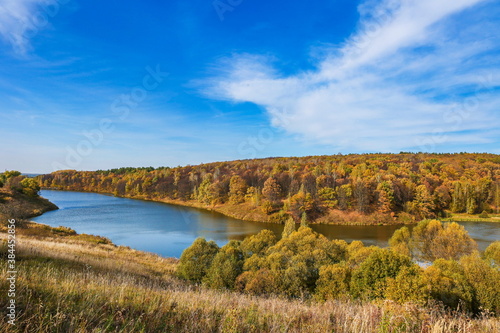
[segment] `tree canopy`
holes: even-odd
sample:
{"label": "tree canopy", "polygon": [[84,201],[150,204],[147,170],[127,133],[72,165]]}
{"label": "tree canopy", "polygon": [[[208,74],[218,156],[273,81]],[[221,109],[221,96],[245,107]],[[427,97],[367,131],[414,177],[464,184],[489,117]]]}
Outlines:
{"label": "tree canopy", "polygon": [[409,256],[415,252],[411,244],[415,244],[414,237],[425,240],[436,235],[436,231],[457,230],[450,224],[441,224],[431,221],[423,221],[411,234],[405,226],[393,235],[390,248],[366,247],[359,241],[354,241],[349,244],[342,240],[330,240],[308,227],[300,227],[279,239],[269,230],[264,230],[241,241],[230,241],[220,249],[212,242],[199,238],[182,254],[178,270],[179,276],[211,288],[233,290],[254,295],[278,295],[291,298],[314,298],[320,301],[336,299],[391,300],[400,303],[408,302],[420,305],[439,302],[452,309],[459,308],[478,314],[484,311],[500,314],[500,271],[497,265],[499,242],[492,243],[482,255],[477,251],[460,251],[450,254],[446,246],[438,245],[426,267],[419,266],[416,260],[420,260],[419,256]]}

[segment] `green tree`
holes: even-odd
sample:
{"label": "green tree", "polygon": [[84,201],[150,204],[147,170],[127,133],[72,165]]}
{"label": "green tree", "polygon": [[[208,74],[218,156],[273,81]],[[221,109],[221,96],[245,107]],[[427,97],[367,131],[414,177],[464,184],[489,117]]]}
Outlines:
{"label": "green tree", "polygon": [[268,248],[276,244],[277,239],[274,233],[270,230],[264,229],[259,232],[258,234],[247,237],[243,240],[240,246],[244,256],[247,258],[251,257],[253,255],[263,256]]}
{"label": "green tree", "polygon": [[315,297],[320,300],[336,299],[341,298],[347,298],[349,295],[349,285],[351,277],[351,270],[345,262],[336,264],[320,266],[319,277],[316,283],[316,290]]}
{"label": "green tree", "polygon": [[198,283],[200,283],[207,272],[214,258],[220,249],[214,241],[207,242],[204,238],[197,238],[192,245],[183,251],[177,269],[178,277]]}
{"label": "green tree", "polygon": [[212,176],[211,174],[207,174],[204,178],[198,189],[197,200],[203,203],[207,204],[211,204],[214,198],[213,197],[211,189],[212,181]]}
{"label": "green tree", "polygon": [[37,196],[40,190],[40,188],[39,184],[35,179],[31,178],[23,178],[25,179],[21,180],[20,184],[22,188],[22,192],[27,195],[33,197]]}
{"label": "green tree", "polygon": [[500,271],[490,265],[479,257],[478,252],[470,255],[464,256],[460,259],[460,265],[462,266],[466,280],[472,286],[474,293],[472,304],[473,309],[477,314],[482,308],[497,314],[500,314]]}
{"label": "green tree", "polygon": [[295,222],[293,218],[291,216],[285,223],[284,229],[282,233],[282,238],[285,238],[291,235],[295,230]]}
{"label": "green tree", "polygon": [[424,276],[423,271],[418,265],[413,265],[409,266],[404,266],[394,278],[389,278],[387,282],[387,287],[385,295],[387,299],[391,299],[400,303],[412,302],[424,305],[430,299],[430,290],[427,282]]}
{"label": "green tree", "polygon": [[389,244],[390,248],[396,252],[409,256],[411,256],[410,244],[411,240],[411,234],[407,226],[405,226],[395,231],[393,235],[389,240]]}
{"label": "green tree", "polygon": [[340,186],[337,191],[338,205],[341,210],[346,210],[350,208],[351,206],[351,201],[353,194],[352,186],[350,184],[346,184]]}
{"label": "green tree", "polygon": [[217,289],[233,289],[236,278],[241,274],[243,269],[244,255],[240,248],[240,241],[231,240],[230,242],[221,248],[212,261],[206,275],[203,279],[203,282],[209,287]]}
{"label": "green tree", "polygon": [[491,262],[491,264],[496,265],[498,268],[500,265],[500,241],[496,241],[492,243],[491,243],[486,249],[484,253],[485,258]]}
{"label": "green tree", "polygon": [[21,175],[21,172],[13,170],[9,170],[11,171],[5,171],[3,174],[3,175],[5,178],[6,179],[13,178],[11,177],[16,177]]}
{"label": "green tree", "polygon": [[301,217],[301,221],[300,225],[303,227],[308,227],[308,222],[307,213],[305,212],[303,212]]}
{"label": "green tree", "polygon": [[377,249],[357,268],[353,272],[351,283],[351,288],[353,296],[371,299],[378,298],[385,298],[388,278],[395,278],[403,267],[409,267],[413,265],[409,257],[387,249]]}
{"label": "green tree", "polygon": [[465,310],[471,310],[474,295],[472,287],[465,276],[464,270],[459,263],[453,260],[437,259],[424,272],[425,277],[428,282],[430,289],[430,294],[432,298],[439,301],[453,309],[457,309],[460,304]]}
{"label": "green tree", "polygon": [[412,231],[411,245],[412,251],[415,255],[417,259],[427,261],[433,261],[439,258],[458,260],[461,256],[473,253],[477,249],[477,245],[474,241],[468,234],[464,227],[456,223],[442,223],[437,220],[425,220],[420,222]]}
{"label": "green tree", "polygon": [[337,207],[338,201],[336,200],[337,194],[335,190],[335,189],[328,187],[323,187],[318,190],[318,196],[322,203],[328,207],[333,208]]}

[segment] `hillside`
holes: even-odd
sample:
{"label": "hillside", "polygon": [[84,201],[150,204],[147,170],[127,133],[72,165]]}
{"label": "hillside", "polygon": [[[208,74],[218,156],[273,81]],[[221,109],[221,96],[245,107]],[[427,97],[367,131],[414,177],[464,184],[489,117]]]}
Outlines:
{"label": "hillside", "polygon": [[[463,312],[450,311],[436,304],[424,306],[414,303],[401,304],[393,301],[359,301],[339,298],[322,302],[299,298],[287,298],[270,295],[262,297],[225,290],[210,290],[201,285],[188,283],[176,277],[175,272],[178,268],[178,261],[116,245],[101,237],[78,234],[67,228],[53,228],[28,222],[25,228],[17,230],[16,267],[20,273],[16,282],[16,327],[11,326],[6,320],[0,321],[0,332],[206,332],[356,332],[360,333],[377,332],[497,332],[500,324],[499,318],[486,313],[475,319]],[[6,233],[0,232],[0,257],[5,258],[7,254]],[[8,282],[4,278],[0,282],[0,293],[7,294]],[[0,307],[7,308],[7,298],[1,297]],[[6,276],[6,264],[0,268],[2,276]]]}
{"label": "hillside", "polygon": [[0,174],[0,219],[3,223],[9,219],[14,219],[22,221],[32,217],[40,215],[48,211],[58,209],[56,205],[38,195],[39,187],[37,183],[31,178],[27,178],[16,171],[8,171]]}
{"label": "hillside", "polygon": [[317,156],[294,158],[274,158],[232,161],[171,168],[124,168],[93,172],[68,170],[51,173],[37,178],[42,187],[55,189],[112,193],[119,196],[167,202],[215,210],[230,216],[247,220],[282,223],[291,218],[298,222],[344,224],[384,224],[411,223],[428,218],[446,218],[453,214],[468,214],[468,219],[479,214],[483,217],[498,214],[500,206],[500,156],[492,154],[422,154],[403,153],[399,154],[377,154]]}

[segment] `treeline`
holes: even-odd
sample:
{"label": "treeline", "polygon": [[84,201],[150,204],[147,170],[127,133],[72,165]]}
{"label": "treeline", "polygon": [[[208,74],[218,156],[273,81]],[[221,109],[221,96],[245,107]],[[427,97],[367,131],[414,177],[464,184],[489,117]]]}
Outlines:
{"label": "treeline", "polygon": [[[477,246],[461,225],[454,223],[442,223],[436,220],[423,220],[410,233],[406,226],[396,232],[390,242],[391,248],[365,247],[361,241],[354,241],[349,244],[342,240],[330,240],[303,225],[296,232],[292,223],[279,241],[271,231],[265,230],[242,241],[231,241],[220,249],[215,242],[199,238],[183,252],[176,273],[182,278],[212,288],[234,290],[253,295],[276,295],[294,298],[325,300],[392,300],[402,304],[409,302],[425,306],[438,302],[452,309],[457,309],[476,314],[482,312],[500,314],[500,241],[494,242],[481,255],[477,250]],[[416,261],[429,263],[425,269],[418,265]]]}
{"label": "treeline", "polygon": [[360,222],[379,223],[409,223],[430,218],[446,217],[449,212],[456,213],[481,214],[498,213],[500,206],[500,156],[492,154],[420,154],[403,153],[395,154],[337,155],[293,158],[274,158],[232,161],[171,168],[125,168],[91,172],[67,170],[37,177],[42,187],[68,190],[106,192],[119,196],[140,197],[155,200],[174,200],[194,203],[208,207],[226,207],[226,212],[237,211],[253,211],[259,220],[283,223],[291,216],[297,222],[304,219],[310,222],[328,223],[334,221],[338,223]]}

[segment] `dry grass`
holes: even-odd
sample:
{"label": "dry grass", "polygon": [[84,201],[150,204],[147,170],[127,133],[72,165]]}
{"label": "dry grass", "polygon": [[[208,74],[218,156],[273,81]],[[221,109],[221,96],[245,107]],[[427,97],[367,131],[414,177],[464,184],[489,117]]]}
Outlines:
{"label": "dry grass", "polygon": [[[303,300],[290,300],[274,297],[264,298],[229,292],[210,290],[184,283],[173,276],[177,261],[109,244],[98,244],[70,236],[20,236],[19,244],[17,294],[18,313],[17,324],[14,329],[3,320],[0,324],[0,332],[239,332],[442,332],[500,332],[500,319],[487,317],[472,319],[460,313],[449,313],[436,306],[424,308],[409,304],[399,305],[392,302],[372,303],[361,303],[350,301],[334,301],[319,303]],[[6,280],[0,281],[0,307],[5,309]],[[6,267],[2,267],[2,276],[6,275]],[[5,239],[6,233],[0,233],[0,237]]]}

